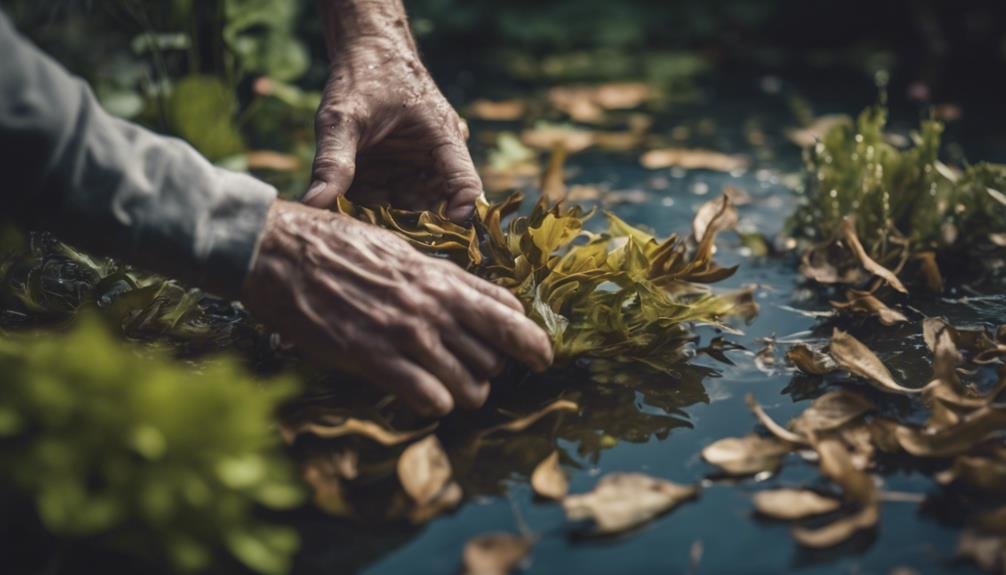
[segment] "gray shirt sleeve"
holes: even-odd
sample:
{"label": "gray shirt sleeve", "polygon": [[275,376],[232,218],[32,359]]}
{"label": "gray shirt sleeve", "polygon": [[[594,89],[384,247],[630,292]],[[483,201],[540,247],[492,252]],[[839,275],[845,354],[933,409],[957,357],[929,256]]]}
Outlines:
{"label": "gray shirt sleeve", "polygon": [[88,87],[18,34],[0,11],[0,191],[0,209],[24,225],[50,230],[65,240],[97,252],[118,257],[147,269],[176,277],[225,296],[236,296],[252,263],[269,208],[277,194],[272,187],[249,176],[216,168],[182,140],[162,136],[108,114],[102,109]]}

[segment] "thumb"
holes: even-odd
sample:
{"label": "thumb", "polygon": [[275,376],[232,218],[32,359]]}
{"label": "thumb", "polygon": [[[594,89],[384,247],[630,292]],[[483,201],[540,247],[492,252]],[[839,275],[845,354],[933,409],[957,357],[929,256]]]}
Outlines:
{"label": "thumb", "polygon": [[338,197],[345,195],[353,181],[355,173],[357,148],[360,137],[358,124],[347,114],[336,111],[322,111],[316,121],[316,150],[312,170],[311,184],[302,199],[303,203],[317,208],[330,208],[334,206]]}

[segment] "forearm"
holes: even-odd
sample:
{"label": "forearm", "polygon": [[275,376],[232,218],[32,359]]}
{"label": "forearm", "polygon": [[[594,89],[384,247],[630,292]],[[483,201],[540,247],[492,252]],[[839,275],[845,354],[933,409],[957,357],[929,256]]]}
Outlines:
{"label": "forearm", "polygon": [[251,263],[275,190],[251,177],[215,168],[183,141],[158,135],[105,113],[84,83],[75,78],[16,34],[0,13],[0,52],[5,55],[0,71],[0,146],[5,152],[0,164],[12,215],[23,224],[48,229],[66,240],[92,250],[121,258],[151,270],[179,277],[226,296],[236,295]]}
{"label": "forearm", "polygon": [[370,42],[383,44],[388,48],[416,53],[416,45],[410,29],[405,9],[401,0],[319,0],[325,28],[326,43],[330,60],[334,61],[352,45],[361,42]]}

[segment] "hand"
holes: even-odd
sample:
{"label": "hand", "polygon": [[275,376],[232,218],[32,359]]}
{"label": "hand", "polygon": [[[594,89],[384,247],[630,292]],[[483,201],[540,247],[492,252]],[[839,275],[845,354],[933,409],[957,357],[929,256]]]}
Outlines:
{"label": "hand", "polygon": [[403,209],[431,209],[445,202],[448,216],[459,222],[471,216],[475,200],[482,192],[482,186],[466,145],[467,127],[441,93],[419,58],[399,0],[331,0],[325,17],[331,69],[316,120],[316,149],[311,186],[302,201],[318,208],[331,208],[339,195],[348,194],[353,201],[371,205],[384,202]]}
{"label": "hand", "polygon": [[242,300],[253,314],[322,365],[351,371],[395,394],[415,410],[426,415],[444,415],[455,407],[474,408],[482,406],[489,392],[489,378],[500,373],[507,355],[541,371],[553,361],[548,336],[526,316],[519,301],[507,290],[473,276],[452,263],[421,254],[392,233],[339,214],[278,200],[270,211],[260,250],[246,283]]}

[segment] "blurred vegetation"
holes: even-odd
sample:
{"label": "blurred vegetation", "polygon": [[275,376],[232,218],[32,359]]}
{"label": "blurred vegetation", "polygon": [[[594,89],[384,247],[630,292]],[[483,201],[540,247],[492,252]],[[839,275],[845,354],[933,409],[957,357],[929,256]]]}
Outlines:
{"label": "blurred vegetation", "polygon": [[287,460],[279,454],[272,421],[276,403],[297,389],[290,379],[263,383],[247,376],[230,361],[219,360],[201,365],[198,370],[166,360],[161,352],[119,345],[94,316],[84,316],[68,335],[45,333],[0,338],[0,366],[5,378],[0,390],[0,462],[5,483],[31,494],[43,526],[57,536],[82,539],[129,554],[140,554],[154,564],[167,562],[180,571],[204,570],[218,563],[222,549],[251,569],[264,573],[284,573],[298,540],[294,531],[255,519],[256,506],[282,510],[298,504],[302,494]]}

